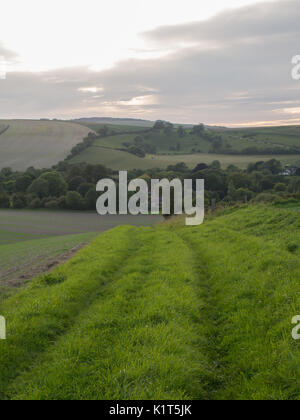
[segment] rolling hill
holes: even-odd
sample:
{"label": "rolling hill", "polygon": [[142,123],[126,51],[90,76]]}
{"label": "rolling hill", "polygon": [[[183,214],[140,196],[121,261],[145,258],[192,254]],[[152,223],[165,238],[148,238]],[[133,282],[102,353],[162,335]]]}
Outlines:
{"label": "rolling hill", "polygon": [[[50,167],[67,157],[71,149],[92,131],[88,128],[74,123],[55,121],[14,120],[0,120],[0,169],[4,167],[10,167],[15,170],[25,170],[31,166],[38,168],[45,168]],[[3,132],[6,127],[8,128]]]}

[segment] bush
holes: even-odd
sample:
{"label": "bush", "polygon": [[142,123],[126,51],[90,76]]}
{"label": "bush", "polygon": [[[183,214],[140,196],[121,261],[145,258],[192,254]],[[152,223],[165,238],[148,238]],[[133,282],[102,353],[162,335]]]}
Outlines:
{"label": "bush", "polygon": [[9,208],[10,206],[10,201],[9,197],[7,193],[3,191],[1,192],[0,190],[0,208]]}
{"label": "bush", "polygon": [[26,204],[27,205],[25,196],[21,194],[15,194],[12,196],[11,207],[14,209],[21,209],[26,208]]}
{"label": "bush", "polygon": [[75,191],[69,191],[66,196],[66,204],[68,209],[77,210],[82,210],[84,207],[84,201],[79,193]]}
{"label": "bush", "polygon": [[277,183],[276,185],[275,183],[274,190],[274,191],[279,192],[281,192],[286,191],[287,187],[284,183]]}
{"label": "bush", "polygon": [[59,209],[59,203],[57,199],[51,199],[45,203],[45,208],[50,209]]}
{"label": "bush", "polygon": [[37,209],[42,207],[42,203],[40,199],[37,197],[35,198],[34,198],[28,202],[28,201],[27,199],[28,205],[28,207],[31,209]]}
{"label": "bush", "polygon": [[279,195],[270,193],[260,193],[262,194],[258,194],[252,201],[252,202],[257,203],[262,203],[264,202],[269,203],[273,203],[282,199]]}

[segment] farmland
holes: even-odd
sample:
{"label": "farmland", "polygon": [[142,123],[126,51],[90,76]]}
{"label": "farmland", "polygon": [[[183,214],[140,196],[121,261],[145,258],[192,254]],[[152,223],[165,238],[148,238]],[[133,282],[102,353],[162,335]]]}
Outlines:
{"label": "farmland", "polygon": [[2,301],[0,311],[8,321],[8,339],[0,344],[0,360],[2,368],[0,380],[0,395],[2,399],[228,399],[299,399],[299,376],[300,356],[299,347],[291,337],[291,318],[300,313],[299,297],[300,241],[298,212],[287,208],[245,206],[244,208],[226,210],[214,217],[210,216],[202,226],[189,228],[181,225],[181,219],[154,227],[120,227],[99,236],[67,263],[54,269],[51,274],[39,276],[14,296]]}
{"label": "farmland", "polygon": [[143,216],[139,217],[123,216],[114,216],[100,217],[94,213],[39,211],[22,211],[0,210],[0,298],[1,296],[1,286],[14,286],[22,284],[26,280],[41,272],[46,271],[51,267],[69,258],[84,245],[98,234],[119,225],[125,224],[142,225],[151,225],[161,220],[160,217]]}
{"label": "farmland", "polygon": [[[204,153],[189,154],[155,155],[147,155],[146,158],[140,158],[132,154],[123,151],[100,147],[92,146],[71,160],[71,163],[85,162],[93,164],[102,164],[112,169],[119,170],[144,169],[157,168],[165,168],[176,163],[185,162],[188,167],[193,168],[199,163],[211,164],[214,160],[219,160],[223,168],[232,164],[244,169],[251,163],[259,161],[265,161],[275,157],[270,155],[231,155]],[[274,156],[284,164],[293,164],[300,163],[300,155],[279,155],[281,156]]]}
{"label": "farmland", "polygon": [[269,144],[300,147],[300,126],[285,126],[281,127],[270,127],[250,128],[230,130],[226,130],[223,134],[228,138],[232,140],[236,139],[241,138],[245,141],[251,142],[256,145]]}
{"label": "farmland", "polygon": [[[178,129],[173,126],[168,130],[168,126],[164,129],[155,129],[138,132],[124,132],[124,126],[117,127],[113,130],[111,126],[107,126],[107,135],[98,137],[90,146],[71,159],[72,163],[84,162],[95,164],[100,163],[112,169],[138,169],[165,168],[180,162],[184,162],[191,168],[200,163],[210,164],[215,160],[219,160],[224,168],[229,165],[235,165],[243,169],[247,167],[249,163],[276,158],[284,164],[300,164],[300,129],[296,127],[282,127],[253,129],[219,130],[207,130],[200,133],[189,128]],[[135,152],[138,148],[144,152],[144,158]]]}
{"label": "farmland", "polygon": [[55,121],[12,120],[0,120],[0,134],[2,128],[9,126],[7,130],[0,135],[0,169],[4,167],[10,167],[15,170],[24,170],[31,166],[38,168],[47,168],[57,163],[67,157],[72,147],[81,141],[91,130],[78,124]]}

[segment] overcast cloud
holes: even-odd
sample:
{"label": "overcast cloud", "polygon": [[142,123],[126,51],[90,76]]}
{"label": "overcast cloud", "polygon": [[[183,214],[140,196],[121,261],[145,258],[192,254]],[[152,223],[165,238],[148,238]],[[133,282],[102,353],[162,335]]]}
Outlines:
{"label": "overcast cloud", "polygon": [[[300,123],[300,82],[291,78],[292,60],[293,55],[300,55],[300,13],[299,0],[280,0],[226,11],[208,20],[181,25],[161,27],[153,31],[141,34],[149,48],[160,52],[160,58],[144,59],[134,59],[120,62],[110,69],[102,71],[91,71],[88,67],[60,69],[37,73],[21,72],[8,72],[6,80],[0,80],[0,117],[5,118],[70,118],[86,116],[134,117],[152,119],[161,118],[184,123],[232,124],[281,123]],[[8,62],[16,60],[15,53],[6,50],[0,41],[0,53]]]}

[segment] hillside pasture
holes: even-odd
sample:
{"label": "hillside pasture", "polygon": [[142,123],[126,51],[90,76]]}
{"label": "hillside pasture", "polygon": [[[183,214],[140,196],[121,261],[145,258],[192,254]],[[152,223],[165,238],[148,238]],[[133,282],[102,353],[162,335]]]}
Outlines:
{"label": "hillside pasture", "polygon": [[72,148],[86,137],[91,130],[87,127],[72,123],[56,121],[13,120],[0,120],[0,134],[1,128],[10,127],[0,135],[0,169],[6,167],[10,167],[15,170],[25,170],[31,166],[38,168],[48,168],[66,158]]}
{"label": "hillside pasture", "polygon": [[281,127],[271,127],[249,128],[242,129],[226,130],[219,133],[225,138],[229,139],[229,142],[234,142],[236,143],[242,141],[248,143],[248,147],[252,145],[258,147],[265,147],[269,145],[286,146],[294,146],[300,149],[300,126],[285,126]]}
{"label": "hillside pasture", "polygon": [[225,169],[228,165],[235,165],[243,169],[247,168],[249,163],[261,161],[266,161],[275,158],[279,160],[284,164],[295,164],[300,163],[300,155],[235,155],[213,154],[207,153],[164,155],[147,155],[146,158],[141,158],[127,152],[122,151],[107,147],[92,146],[73,158],[70,162],[75,163],[84,162],[94,164],[102,164],[109,168],[116,170],[146,169],[157,168],[164,168],[184,161],[189,168],[193,168],[199,163],[203,163],[210,164],[217,159],[221,164]]}

